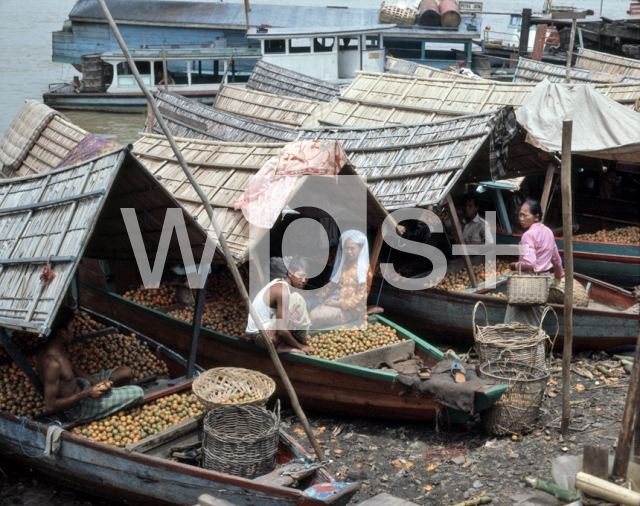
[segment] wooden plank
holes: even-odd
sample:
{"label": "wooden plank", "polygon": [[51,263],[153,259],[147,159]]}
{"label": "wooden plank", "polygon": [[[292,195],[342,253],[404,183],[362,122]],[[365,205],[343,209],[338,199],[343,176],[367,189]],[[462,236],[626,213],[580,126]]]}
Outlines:
{"label": "wooden plank", "polygon": [[532,52],[531,59],[535,61],[541,61],[545,41],[546,37],[547,25],[545,24],[539,24],[536,28],[536,32],[533,50]]}
{"label": "wooden plank", "polygon": [[446,201],[453,226],[453,232],[457,242],[463,247],[463,257],[465,265],[472,287],[477,288],[478,285],[470,258],[466,246],[461,225],[458,219],[457,213],[452,199],[450,193],[447,193],[446,197]]}
{"label": "wooden plank", "polygon": [[585,444],[583,451],[583,467],[582,471],[588,474],[604,479],[608,479],[608,457],[609,451],[607,447],[587,444]]}
{"label": "wooden plank", "polygon": [[540,221],[544,223],[544,218],[546,214],[553,180],[553,176],[555,171],[555,165],[553,162],[549,162],[545,178],[542,196],[541,201],[541,207],[543,215]]}
{"label": "wooden plank", "polygon": [[336,361],[353,365],[370,368],[374,368],[379,364],[384,362],[390,365],[393,361],[409,354],[414,354],[415,350],[415,341],[409,339],[401,342],[367,351],[339,358]]}
{"label": "wooden plank", "polygon": [[134,452],[143,453],[183,435],[187,434],[192,431],[199,429],[203,424],[205,414],[201,414],[196,417],[187,420],[145,438],[137,442],[126,446],[124,450],[130,453]]}

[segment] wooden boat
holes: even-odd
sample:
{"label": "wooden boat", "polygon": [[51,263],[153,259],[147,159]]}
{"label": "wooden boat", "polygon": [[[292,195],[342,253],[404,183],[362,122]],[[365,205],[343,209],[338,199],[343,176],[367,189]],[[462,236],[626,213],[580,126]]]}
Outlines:
{"label": "wooden boat", "polygon": [[[294,438],[281,430],[277,459],[278,467],[271,473],[252,480],[176,462],[170,459],[172,446],[199,443],[202,437],[203,415],[180,423],[130,445],[123,449],[90,440],[67,431],[63,433],[60,451],[48,457],[31,458],[44,452],[47,425],[0,411],[0,450],[7,458],[16,459],[68,486],[113,499],[157,506],[164,505],[197,505],[199,495],[206,493],[234,504],[279,505],[346,505],[359,488],[359,483],[336,482],[326,470],[312,466],[313,460]],[[175,378],[170,382],[162,381],[145,392],[145,402],[190,388],[192,381],[185,379],[186,361],[163,346],[139,334],[167,363]],[[298,481],[282,475],[286,471],[302,473]],[[130,332],[129,328],[110,322],[119,327],[119,332]]]}
{"label": "wooden boat", "polygon": [[[576,272],[587,274],[595,278],[626,287],[631,287],[640,284],[640,245],[611,242],[604,242],[582,239],[579,233],[630,226],[638,226],[637,223],[600,217],[592,215],[576,215],[575,219],[580,228],[573,238],[573,246],[574,268]],[[498,233],[497,242],[501,244],[519,244],[522,234],[510,234]],[[564,256],[562,236],[556,236],[556,243],[561,255]]]}
{"label": "wooden boat", "polygon": [[[395,374],[370,368],[293,353],[281,355],[282,362],[304,408],[336,413],[369,417],[426,421],[436,417],[436,400],[432,397],[399,396],[402,387],[394,382]],[[83,306],[111,318],[115,315],[126,320],[135,328],[144,329],[145,333],[161,343],[182,352],[188,351],[191,325],[183,321],[156,310],[141,306],[115,293],[106,291],[85,281],[80,282],[80,299]],[[246,367],[260,371],[274,378],[278,386],[277,392],[283,399],[286,394],[266,351],[256,346],[233,337],[203,328],[198,344],[197,359],[199,364],[207,368],[224,365]],[[382,316],[375,315],[376,320],[396,329],[399,336],[415,343],[415,354],[428,364],[434,364],[445,357],[438,349]],[[503,394],[505,386],[486,386],[476,392],[475,413],[488,408]],[[449,410],[450,421],[462,423],[470,418],[466,413]]]}
{"label": "wooden boat", "polygon": [[[506,294],[506,276],[499,276],[495,289],[488,290],[481,283],[478,289],[469,289],[465,291],[447,291],[433,288],[411,292],[401,291],[385,282],[381,292],[380,302],[391,315],[401,315],[408,326],[429,329],[438,333],[440,339],[473,343],[471,319],[473,308],[477,301],[481,300],[486,306],[490,325],[502,323],[506,312],[507,300],[503,297],[495,297],[497,293]],[[589,308],[573,307],[573,341],[575,349],[605,349],[619,345],[636,343],[638,330],[638,304],[631,293],[623,289],[577,273],[574,277],[587,289],[590,299]],[[564,333],[563,318],[564,310],[562,305],[551,304],[559,317],[559,331],[555,347],[562,346]],[[556,329],[555,319],[548,316],[543,327],[549,336],[554,337]],[[377,294],[380,288],[380,278],[375,278],[371,293]]]}
{"label": "wooden boat", "polygon": [[[213,103],[223,81],[247,80],[255,61],[261,57],[260,52],[257,48],[235,49],[199,47],[197,48],[173,48],[164,50],[143,48],[130,51],[145,83],[153,93],[163,86],[157,84],[156,76],[163,71],[163,59],[165,62],[172,81],[167,86],[168,90],[209,105]],[[124,54],[120,51],[111,51],[100,54],[82,56],[82,83],[75,81],[70,83],[52,84],[47,92],[43,94],[43,100],[46,105],[59,110],[85,110],[128,113],[146,112],[147,106],[145,97],[127,66]],[[230,68],[228,63],[230,58],[234,59]]]}

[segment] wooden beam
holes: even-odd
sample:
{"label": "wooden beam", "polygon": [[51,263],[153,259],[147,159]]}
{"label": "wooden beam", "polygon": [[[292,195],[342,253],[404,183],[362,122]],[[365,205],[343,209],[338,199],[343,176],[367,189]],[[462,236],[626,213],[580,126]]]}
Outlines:
{"label": "wooden beam", "polygon": [[563,242],[565,270],[564,317],[564,342],[562,364],[562,409],[561,434],[567,434],[571,417],[570,397],[571,387],[571,363],[573,340],[573,257],[572,230],[573,223],[572,214],[571,171],[572,120],[564,120],[563,124],[562,137],[562,159],[561,178],[563,222]]}
{"label": "wooden beam", "polygon": [[532,60],[537,61],[541,61],[546,38],[547,24],[540,24],[536,26],[536,31],[534,45],[531,57]]}
{"label": "wooden beam", "polygon": [[477,282],[470,257],[467,250],[463,235],[463,230],[457,215],[456,208],[449,192],[446,196],[446,201],[453,226],[453,231],[456,241],[462,246],[463,252],[463,257],[465,265],[472,287],[477,288]]}
{"label": "wooden beam", "polygon": [[577,19],[574,17],[572,20],[569,45],[567,58],[565,82],[568,84],[571,82],[571,72],[573,49],[575,40],[575,36],[577,24]]}
{"label": "wooden beam", "polygon": [[543,222],[547,212],[547,208],[549,203],[549,199],[552,186],[553,178],[555,170],[555,165],[553,162],[549,162],[545,178],[542,196],[541,201],[541,208],[543,214],[541,218],[541,222]]}

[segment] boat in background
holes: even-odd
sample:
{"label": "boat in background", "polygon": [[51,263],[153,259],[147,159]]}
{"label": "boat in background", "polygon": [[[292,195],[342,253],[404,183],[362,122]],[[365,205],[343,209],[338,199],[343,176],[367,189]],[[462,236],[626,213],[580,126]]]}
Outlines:
{"label": "boat in background", "polygon": [[[129,50],[146,86],[154,93],[163,86],[159,77],[163,75],[163,62],[165,60],[169,77],[166,89],[192,99],[212,105],[220,86],[229,82],[247,82],[255,63],[262,57],[258,48],[226,48],[224,42],[218,41],[205,47],[191,48],[173,47],[165,50],[144,48]],[[130,70],[122,51],[112,51],[100,54],[82,56],[82,81],[76,79],[70,83],[51,85],[49,91],[43,94],[43,103],[57,110],[84,110],[127,113],[147,111],[146,99]]]}

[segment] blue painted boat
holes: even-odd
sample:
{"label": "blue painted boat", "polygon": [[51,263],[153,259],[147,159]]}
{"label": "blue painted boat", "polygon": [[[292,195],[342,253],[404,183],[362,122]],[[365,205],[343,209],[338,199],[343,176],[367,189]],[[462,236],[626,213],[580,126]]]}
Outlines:
{"label": "blue painted boat", "polygon": [[[401,317],[404,325],[435,331],[441,340],[473,344],[472,323],[472,311],[477,301],[482,301],[486,306],[490,325],[503,323],[506,310],[506,276],[499,276],[495,289],[487,290],[482,282],[477,289],[468,289],[464,291],[447,291],[433,288],[410,292],[400,290],[384,282],[379,303],[390,315]],[[619,345],[636,343],[638,332],[638,305],[632,294],[626,290],[577,273],[574,278],[588,289],[590,300],[589,307],[574,307],[573,312],[573,341],[575,349],[605,349]],[[562,346],[564,334],[564,309],[562,305],[551,304],[559,317],[559,330],[555,346]],[[556,329],[555,319],[547,318],[543,327],[549,336],[554,337]],[[377,296],[380,286],[380,278],[375,278],[371,292]],[[499,292],[504,297],[496,297]]]}

